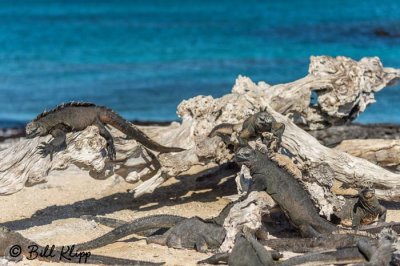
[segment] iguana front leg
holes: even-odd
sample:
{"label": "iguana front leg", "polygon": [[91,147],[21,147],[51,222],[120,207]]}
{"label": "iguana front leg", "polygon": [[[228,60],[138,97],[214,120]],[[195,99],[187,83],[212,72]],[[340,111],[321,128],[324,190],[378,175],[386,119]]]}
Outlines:
{"label": "iguana front leg", "polygon": [[168,232],[168,231],[162,235],[157,235],[151,236],[146,238],[146,242],[147,244],[151,244],[151,243],[160,245],[167,246],[169,233]]}
{"label": "iguana front leg", "polygon": [[258,242],[250,232],[249,232],[247,227],[245,227],[243,231],[244,235],[246,239],[251,245],[253,248],[258,258],[263,264],[264,265],[274,265],[273,259],[271,253],[265,249],[263,245]]}
{"label": "iguana front leg", "polygon": [[207,242],[204,236],[203,235],[199,235],[196,240],[195,247],[196,251],[204,253],[207,252],[208,248]]}
{"label": "iguana front leg", "polygon": [[110,160],[115,160],[116,156],[116,153],[112,135],[109,132],[105,127],[101,121],[97,120],[95,125],[98,127],[100,135],[106,140],[107,144],[107,153]]}
{"label": "iguana front leg", "polygon": [[50,133],[54,138],[53,140],[48,143],[44,142],[43,141],[39,147],[38,146],[39,152],[39,154],[41,154],[43,158],[50,154],[50,160],[52,161],[53,157],[53,153],[61,150],[66,147],[66,134],[62,128],[62,126],[61,126],[52,130]]}
{"label": "iguana front leg", "polygon": [[362,217],[363,215],[364,217],[364,211],[362,211],[362,209],[358,207],[357,209],[356,207],[356,211],[352,213],[352,228],[355,228],[361,225]]}
{"label": "iguana front leg", "polygon": [[386,215],[387,211],[386,208],[380,205],[379,207],[380,211],[378,215],[378,222],[385,222],[386,220]]}

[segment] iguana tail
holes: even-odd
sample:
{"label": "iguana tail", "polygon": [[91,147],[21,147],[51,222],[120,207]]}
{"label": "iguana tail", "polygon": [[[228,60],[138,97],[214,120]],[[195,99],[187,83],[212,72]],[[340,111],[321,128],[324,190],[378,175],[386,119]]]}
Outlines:
{"label": "iguana tail", "polygon": [[134,139],[148,148],[152,150],[165,153],[170,152],[180,152],[186,150],[178,147],[167,147],[160,144],[156,142],[149,137],[143,132],[134,125],[116,113],[109,109],[105,109],[100,115],[100,118],[102,122],[110,125],[116,128],[125,134],[126,134],[128,139]]}
{"label": "iguana tail", "polygon": [[338,249],[351,246],[355,246],[360,240],[368,239],[369,241],[370,238],[366,236],[350,235],[351,234],[339,235],[334,235],[331,234],[327,235],[321,235],[320,237],[312,238],[282,238],[262,240],[259,241],[260,243],[273,249],[277,251],[289,251],[297,253],[304,253],[311,252],[322,251],[330,249]]}
{"label": "iguana tail", "polygon": [[[72,245],[54,249],[51,254],[54,254],[51,256],[37,256],[37,254],[49,254],[49,247],[43,247],[31,240],[26,238],[19,233],[8,229],[4,227],[0,227],[0,255],[12,260],[17,259],[17,260],[23,255],[29,259],[31,259],[36,255],[38,260],[49,262],[77,263],[103,265],[115,265],[146,266],[155,266],[165,264],[163,263],[157,263],[111,257],[92,254],[89,252],[85,251],[81,253],[76,253],[76,248]],[[70,256],[70,254],[77,254],[74,256]],[[31,253],[33,249],[35,252]]]}
{"label": "iguana tail", "polygon": [[315,265],[340,264],[345,264],[361,262],[366,262],[365,258],[359,251],[358,247],[348,247],[340,249],[334,251],[312,252],[306,254],[293,257],[282,262],[278,265],[286,266],[299,265],[307,263],[314,263],[311,265]]}
{"label": "iguana tail", "polygon": [[390,223],[383,223],[375,225],[367,226],[362,226],[358,228],[354,229],[340,229],[333,232],[333,234],[341,235],[352,234],[350,235],[366,236],[370,238],[378,238],[380,233],[385,229],[390,229],[396,233],[400,233],[400,223],[396,222],[392,222]]}
{"label": "iguana tail", "polygon": [[93,249],[107,245],[132,234],[151,229],[165,228],[169,228],[175,225],[186,218],[180,216],[170,215],[153,215],[137,219],[133,221],[116,228],[109,232],[99,237],[87,242],[75,245],[75,249],[85,251]]}

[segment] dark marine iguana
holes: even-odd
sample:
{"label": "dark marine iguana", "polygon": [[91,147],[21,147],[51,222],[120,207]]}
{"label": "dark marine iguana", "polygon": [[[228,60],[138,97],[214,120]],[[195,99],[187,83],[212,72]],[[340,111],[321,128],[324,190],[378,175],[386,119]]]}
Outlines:
{"label": "dark marine iguana", "polygon": [[50,134],[55,138],[48,143],[43,143],[39,148],[41,153],[44,157],[50,154],[51,160],[54,153],[66,147],[66,133],[70,132],[83,130],[87,127],[93,125],[98,127],[100,135],[106,139],[108,156],[112,161],[116,158],[116,153],[112,136],[105,126],[105,124],[112,126],[124,133],[128,139],[134,139],[143,145],[152,150],[160,152],[179,152],[185,149],[174,147],[166,147],[156,142],[150,138],[135,126],[110,109],[90,103],[70,102],[58,106],[50,111],[46,111],[38,115],[34,120],[27,124],[26,129],[27,138],[33,138],[37,136],[45,136]]}
{"label": "dark marine iguana", "polygon": [[[276,251],[272,251],[266,250],[262,244],[255,239],[253,235],[246,232],[238,233],[235,240],[235,244],[231,252],[221,253],[216,254],[204,260],[197,262],[201,264],[205,263],[210,264],[217,264],[226,263],[231,266],[258,266],[262,265],[267,266],[290,266],[307,264],[308,265],[346,264],[349,263],[367,263],[361,265],[387,265],[391,258],[391,249],[387,241],[380,239],[378,249],[374,247],[375,241],[370,243],[369,239],[362,239],[351,245],[334,250],[323,250],[319,252],[312,252],[290,258],[283,261],[278,261],[282,256]],[[374,264],[379,258],[387,264]]]}
{"label": "dark marine iguana", "polygon": [[[44,247],[26,238],[19,233],[12,231],[5,227],[0,226],[0,257],[4,257],[9,260],[20,260],[24,256],[29,260],[35,259],[43,261],[59,263],[59,262],[68,263],[77,263],[103,265],[118,265],[147,266],[152,266],[161,265],[165,263],[154,263],[150,262],[133,260],[116,258],[92,254],[86,251],[81,253],[74,250],[73,246],[65,247],[58,249],[50,247]],[[45,256],[41,256],[38,254],[48,254]],[[72,254],[68,254],[70,250]],[[71,255],[76,254],[76,257]]]}
{"label": "dark marine iguana", "polygon": [[[120,220],[107,218],[87,216],[81,216],[87,220],[93,220],[104,225],[116,228],[104,235],[90,241],[80,244],[75,245],[76,250],[89,250],[110,244],[122,238],[132,234],[136,234],[148,236],[147,243],[154,243],[178,249],[195,249],[202,252],[218,248],[222,243],[225,237],[226,232],[222,225],[233,204],[231,202],[222,210],[218,216],[210,219],[204,220],[198,217],[187,218],[173,215],[154,215],[142,218],[129,222],[125,222]],[[169,228],[160,235],[152,235],[156,231],[163,228]]]}
{"label": "dark marine iguana", "polygon": [[281,142],[282,137],[285,127],[285,125],[276,121],[274,117],[265,111],[261,111],[252,115],[246,119],[243,123],[235,124],[223,123],[215,126],[209,134],[208,137],[212,137],[217,136],[221,137],[223,141],[228,145],[230,137],[234,132],[238,132],[238,140],[240,146],[244,146],[250,140],[260,136],[263,132],[268,132],[272,133],[271,140],[276,140],[276,146],[279,147]]}
{"label": "dark marine iguana", "polygon": [[292,175],[277,165],[277,163],[269,159],[267,155],[255,150],[248,146],[236,150],[235,158],[236,162],[241,165],[246,165],[250,170],[253,182],[250,187],[250,191],[260,191],[265,190],[274,200],[280,207],[295,227],[299,228],[303,236],[307,237],[312,237],[333,232],[338,228],[326,220],[319,216],[318,212],[310,197],[306,191]]}
{"label": "dark marine iguana", "polygon": [[[124,237],[134,233],[138,235],[149,237],[148,242],[161,244],[169,247],[182,248],[176,245],[176,239],[180,239],[181,243],[190,243],[183,246],[186,248],[194,248],[199,249],[202,245],[194,245],[205,240],[208,248],[215,247],[217,243],[222,244],[225,237],[223,226],[225,219],[235,202],[231,202],[221,211],[219,215],[213,218],[205,220],[196,217],[186,218],[177,216],[163,215],[151,216],[128,222],[116,219],[84,215],[81,218],[99,223],[112,228],[121,228],[118,230],[113,230],[101,237],[88,242],[81,248],[89,249],[110,244]],[[386,223],[360,228],[354,235],[350,235],[354,231],[342,232],[345,234],[331,235],[322,235],[317,238],[301,238],[275,239],[259,240],[264,244],[280,251],[306,252],[324,249],[339,248],[355,245],[359,239],[370,239],[381,232],[384,229],[390,228],[397,232],[400,232],[400,223]],[[173,228],[170,233],[164,234],[168,228]],[[206,235],[214,235],[213,241]],[[159,236],[153,236],[160,233],[165,235]],[[368,233],[363,235],[360,231]],[[219,229],[213,225],[222,227]],[[175,235],[173,238],[169,235]],[[174,239],[169,242],[168,239]],[[211,230],[211,233],[206,233]],[[193,236],[189,237],[190,233]]]}
{"label": "dark marine iguana", "polygon": [[385,222],[386,216],[386,208],[380,204],[375,194],[375,189],[366,187],[359,191],[358,197],[348,199],[342,209],[337,213],[334,214],[339,218],[342,225],[347,226],[357,227],[361,225],[365,225],[373,223],[378,217],[378,222]]}
{"label": "dark marine iguana", "polygon": [[319,251],[329,249],[336,249],[350,246],[354,246],[361,240],[366,240],[371,243],[375,243],[384,230],[388,230],[399,235],[400,231],[400,223],[392,222],[390,223],[383,223],[376,225],[363,226],[358,228],[359,232],[364,232],[369,233],[366,235],[358,234],[352,234],[351,230],[348,234],[337,234],[321,235],[320,237],[312,238],[291,238],[263,239],[259,239],[260,243],[277,251],[289,251],[298,253],[302,253],[314,251]]}
{"label": "dark marine iguana", "polygon": [[366,261],[362,253],[361,254],[356,246],[351,247],[347,247],[334,251],[313,252],[293,257],[283,261],[278,261],[283,256],[274,250],[270,251],[265,249],[265,247],[260,243],[249,233],[238,233],[236,236],[234,245],[231,252],[218,253],[204,260],[198,262],[198,264],[217,264],[226,263],[230,266],[273,266],[277,265],[282,266],[290,266],[306,264],[309,265],[324,265],[332,263],[338,263],[343,264],[347,263],[364,262]]}
{"label": "dark marine iguana", "polygon": [[[317,237],[324,234],[336,233],[339,234],[354,234],[367,235],[370,233],[359,230],[349,230],[341,229],[323,218],[319,216],[317,209],[306,191],[295,178],[290,171],[282,168],[274,161],[267,157],[268,155],[253,149],[249,146],[245,146],[236,151],[235,159],[238,164],[246,165],[250,169],[250,173],[253,181],[248,192],[255,191],[266,191],[280,207],[295,227],[299,228],[304,237]],[[371,211],[365,204],[361,206],[357,206],[357,215],[353,216],[355,223],[364,219],[369,219]],[[373,195],[370,189],[360,196],[366,196],[370,199],[372,199],[371,204],[381,211],[383,217],[383,211],[380,204],[376,205]],[[369,236],[374,237],[370,234]]]}
{"label": "dark marine iguana", "polygon": [[[125,222],[120,220],[100,217],[81,217],[88,220],[93,220],[104,225],[116,228],[105,235],[85,243],[76,245],[78,249],[87,250],[110,244],[128,235],[135,233],[135,234],[147,236],[146,242],[167,246],[171,248],[182,249],[194,249],[201,252],[205,252],[209,250],[217,249],[222,243],[225,237],[226,232],[222,226],[209,221],[204,220],[198,217],[193,217],[189,218],[179,217],[183,219],[178,221],[173,225],[162,222],[162,219],[169,220],[169,215],[160,215],[158,222],[153,222],[149,222],[147,226],[141,227],[136,226],[138,219],[131,222]],[[150,221],[156,216],[149,216],[145,218]],[[123,234],[116,234],[115,230],[122,230]],[[103,236],[110,235],[107,239]],[[159,230],[167,228],[167,231]],[[161,231],[162,235],[157,233]]]}

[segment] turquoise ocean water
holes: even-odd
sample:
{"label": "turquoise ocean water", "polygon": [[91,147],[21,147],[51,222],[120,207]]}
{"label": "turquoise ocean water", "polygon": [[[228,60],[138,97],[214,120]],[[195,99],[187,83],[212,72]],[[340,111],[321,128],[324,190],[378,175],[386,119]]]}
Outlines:
{"label": "turquoise ocean water", "polygon": [[[22,125],[44,109],[71,100],[90,101],[113,108],[128,119],[151,120],[176,120],[175,107],[181,100],[200,94],[218,97],[230,91],[237,75],[242,74],[250,77],[255,81],[264,81],[273,84],[292,81],[306,75],[310,55],[346,55],[358,60],[364,56],[379,56],[385,65],[400,68],[400,37],[376,36],[377,29],[384,29],[395,35],[400,35],[400,1],[387,0],[339,1],[253,1],[224,0],[166,1],[94,1],[46,0],[38,1],[0,0],[0,127]],[[377,95],[378,103],[374,104],[359,118],[358,122],[400,122],[400,86],[385,89]]]}

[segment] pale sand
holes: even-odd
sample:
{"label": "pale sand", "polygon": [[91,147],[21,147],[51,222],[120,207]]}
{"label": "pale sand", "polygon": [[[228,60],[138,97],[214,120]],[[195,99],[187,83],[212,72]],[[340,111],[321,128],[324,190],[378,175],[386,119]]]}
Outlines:
{"label": "pale sand", "polygon": [[[208,218],[217,215],[220,211],[230,200],[221,197],[235,194],[235,185],[232,178],[213,178],[209,177],[197,183],[193,177],[185,177],[178,179],[171,179],[153,193],[135,199],[126,191],[134,186],[123,181],[112,178],[104,180],[96,180],[78,169],[69,169],[65,171],[52,173],[48,183],[26,188],[15,194],[1,197],[0,207],[2,211],[0,223],[43,245],[70,245],[93,239],[109,231],[108,227],[80,219],[81,215],[87,214],[104,216],[121,219],[126,221],[153,214],[173,214],[188,217],[197,215],[203,218]],[[178,250],[154,244],[149,245],[143,240],[128,242],[118,242],[92,251],[93,254],[103,255],[122,258],[144,260],[155,262],[166,262],[166,265],[196,265],[196,262],[213,255],[196,252],[192,250]],[[45,263],[37,260],[29,261],[25,259],[15,265],[61,265],[58,263]]]}
{"label": "pale sand", "polygon": [[[15,194],[8,196],[3,196],[0,204],[2,212],[0,222],[11,229],[17,230],[25,236],[43,245],[65,245],[74,244],[93,239],[109,231],[108,227],[80,219],[81,215],[87,214],[111,217],[127,221],[152,214],[174,214],[188,217],[195,216],[206,218],[215,216],[230,201],[222,197],[235,194],[235,185],[232,177],[224,178],[214,176],[205,178],[200,182],[196,182],[194,177],[183,177],[178,179],[171,179],[153,193],[134,200],[126,191],[134,185],[112,178],[101,180],[95,180],[84,172],[75,168],[60,172],[51,173],[48,183],[26,188]],[[153,244],[148,245],[143,239],[138,241],[126,242],[121,241],[92,251],[91,253],[122,258],[144,260],[156,262],[166,261],[166,265],[196,265],[196,262],[213,255],[196,252],[192,250],[179,250]],[[390,203],[388,212],[387,221],[400,221],[400,204]],[[37,260],[29,261],[25,259],[15,265],[61,265],[58,263],[44,263]]]}

